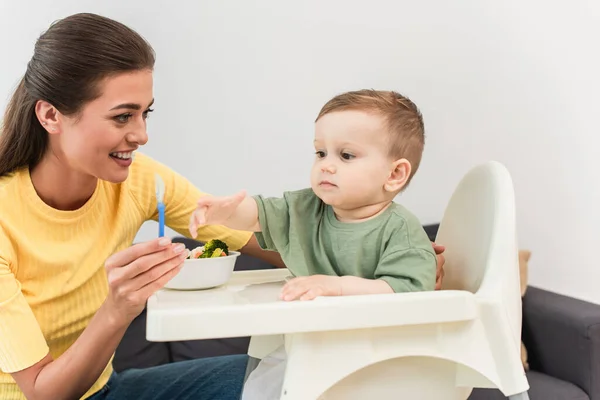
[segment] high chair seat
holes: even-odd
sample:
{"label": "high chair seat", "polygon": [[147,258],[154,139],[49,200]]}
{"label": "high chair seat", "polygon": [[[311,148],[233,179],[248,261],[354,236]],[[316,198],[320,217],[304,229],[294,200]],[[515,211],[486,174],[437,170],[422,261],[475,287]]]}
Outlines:
{"label": "high chair seat", "polygon": [[444,290],[433,292],[334,297],[322,297],[311,301],[282,302],[277,297],[288,273],[286,269],[235,272],[227,285],[210,290],[185,292],[162,290],[149,298],[147,316],[147,339],[153,341],[170,341],[245,336],[252,336],[248,355],[260,359],[284,343],[287,354],[287,363],[281,399],[292,400],[348,400],[370,398],[383,399],[466,400],[473,387],[498,388],[512,399],[527,399],[528,385],[520,359],[521,310],[512,182],[507,170],[500,163],[490,162],[470,170],[456,188],[441,222],[437,241],[447,247]]}

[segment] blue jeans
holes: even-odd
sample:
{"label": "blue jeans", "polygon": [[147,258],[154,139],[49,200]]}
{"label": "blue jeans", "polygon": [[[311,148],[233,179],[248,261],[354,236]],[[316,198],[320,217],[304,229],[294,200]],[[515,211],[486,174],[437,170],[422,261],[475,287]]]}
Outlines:
{"label": "blue jeans", "polygon": [[181,361],[149,368],[139,369],[129,369],[112,375],[105,387],[91,396],[88,400],[126,400],[130,399],[143,400],[183,400],[187,399],[202,400],[239,400],[241,396],[248,358],[245,354]]}

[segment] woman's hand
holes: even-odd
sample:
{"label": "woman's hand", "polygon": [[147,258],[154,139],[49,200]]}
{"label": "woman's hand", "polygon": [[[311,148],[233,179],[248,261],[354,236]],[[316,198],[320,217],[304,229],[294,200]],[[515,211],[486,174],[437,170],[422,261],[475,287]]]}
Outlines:
{"label": "woman's hand", "polygon": [[445,274],[444,270],[445,258],[443,254],[445,247],[436,243],[432,242],[433,248],[436,254],[437,262],[436,279],[435,290],[440,290],[442,286],[442,282]]}
{"label": "woman's hand", "polygon": [[109,257],[105,264],[108,277],[109,293],[104,305],[114,321],[120,324],[129,324],[144,309],[147,299],[164,285],[179,272],[188,253],[183,244],[172,244],[169,238],[162,238],[134,245]]}

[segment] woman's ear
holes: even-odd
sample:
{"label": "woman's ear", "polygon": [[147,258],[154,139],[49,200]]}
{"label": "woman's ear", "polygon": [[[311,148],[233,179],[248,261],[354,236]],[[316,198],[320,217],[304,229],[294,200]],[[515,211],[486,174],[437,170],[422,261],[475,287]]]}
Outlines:
{"label": "woman's ear", "polygon": [[388,178],[384,186],[384,189],[389,192],[399,192],[406,184],[410,176],[411,172],[411,165],[409,161],[403,158],[395,161],[392,164],[392,169]]}
{"label": "woman's ear", "polygon": [[40,123],[49,134],[56,134],[60,132],[59,112],[54,106],[47,102],[43,100],[37,101],[35,109],[36,115]]}

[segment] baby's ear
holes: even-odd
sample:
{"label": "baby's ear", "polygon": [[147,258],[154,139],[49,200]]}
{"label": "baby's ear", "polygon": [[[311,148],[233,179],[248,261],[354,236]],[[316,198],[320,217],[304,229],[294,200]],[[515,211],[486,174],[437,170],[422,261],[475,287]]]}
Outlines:
{"label": "baby's ear", "polygon": [[398,160],[394,161],[391,166],[391,171],[389,176],[384,186],[384,189],[389,192],[397,192],[401,190],[406,184],[411,173],[411,165],[409,161],[403,158]]}

